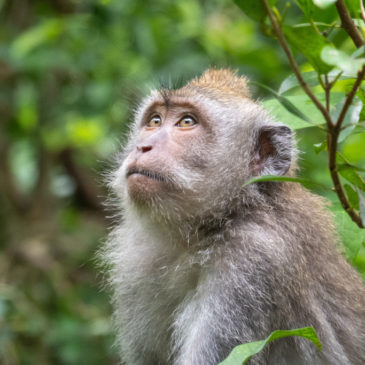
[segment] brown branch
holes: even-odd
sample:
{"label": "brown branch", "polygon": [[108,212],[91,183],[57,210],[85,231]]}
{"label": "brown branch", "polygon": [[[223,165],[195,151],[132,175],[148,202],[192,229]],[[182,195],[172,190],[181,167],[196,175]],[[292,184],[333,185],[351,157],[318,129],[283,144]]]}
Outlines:
{"label": "brown branch", "polygon": [[363,67],[359,73],[358,72],[357,78],[351,90],[347,95],[344,106],[343,107],[337,121],[336,120],[335,128],[339,131],[341,128],[342,123],[349,108],[350,107],[354,97],[360,86],[362,81],[363,81],[365,74],[365,66],[363,66]]}
{"label": "brown branch", "polygon": [[[335,191],[344,209],[355,223],[361,228],[364,228],[361,217],[356,210],[352,207],[342,186],[340,178],[337,169],[337,161],[336,161],[338,137],[341,130],[341,125],[365,74],[365,66],[359,73],[357,79],[347,97],[343,108],[335,124],[332,121],[329,110],[329,92],[334,83],[328,83],[328,78],[326,78],[325,93],[326,91],[326,107],[323,106],[315,96],[301,75],[299,68],[293,56],[279,24],[268,3],[268,0],[261,0],[270,19],[274,32],[277,37],[279,42],[287,56],[290,64],[302,88],[321,112],[326,121],[327,127],[327,141],[329,161],[329,167],[331,178],[333,182]],[[362,46],[363,42],[360,34],[350,18],[350,22],[347,17],[349,15],[346,8],[341,0],[338,0],[336,4],[342,21],[343,26],[358,47]]]}
{"label": "brown branch", "polygon": [[326,109],[316,97],[311,90],[308,85],[303,78],[300,71],[298,66],[287,43],[280,26],[269,5],[267,0],[261,0],[264,6],[269,17],[275,33],[281,46],[286,54],[292,69],[297,78],[298,82],[309,97],[320,111],[324,117],[327,124],[332,124],[331,120],[330,115]]}
{"label": "brown branch", "polygon": [[359,87],[365,75],[365,65],[358,74],[358,76],[351,90],[347,95],[345,103],[337,120],[335,124],[328,127],[327,140],[328,151],[329,161],[329,168],[332,181],[334,185],[335,191],[344,209],[349,215],[354,222],[361,228],[365,228],[362,221],[361,217],[356,210],[353,209],[342,186],[338,172],[337,167],[337,163],[336,159],[337,153],[337,148],[338,138],[341,131],[341,127],[347,112]]}
{"label": "brown branch", "polygon": [[359,31],[355,25],[343,1],[344,0],[337,0],[336,3],[336,7],[341,20],[343,29],[346,31],[353,41],[357,48],[361,47],[364,43],[363,39]]}

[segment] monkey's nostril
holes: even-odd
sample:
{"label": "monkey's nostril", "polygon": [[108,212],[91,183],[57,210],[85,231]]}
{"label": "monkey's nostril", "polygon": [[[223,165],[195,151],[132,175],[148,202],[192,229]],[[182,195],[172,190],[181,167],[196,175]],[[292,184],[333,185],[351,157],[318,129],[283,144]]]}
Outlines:
{"label": "monkey's nostril", "polygon": [[152,146],[148,145],[149,146],[142,146],[138,148],[142,153],[148,152],[148,151],[152,150]]}

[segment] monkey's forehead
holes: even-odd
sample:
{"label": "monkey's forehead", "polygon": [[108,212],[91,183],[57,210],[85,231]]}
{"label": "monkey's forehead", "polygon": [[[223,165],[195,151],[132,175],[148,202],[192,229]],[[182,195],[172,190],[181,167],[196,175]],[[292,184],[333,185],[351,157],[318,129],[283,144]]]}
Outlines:
{"label": "monkey's forehead", "polygon": [[205,88],[189,84],[179,89],[166,89],[168,88],[152,90],[149,95],[144,99],[140,105],[139,110],[144,110],[151,107],[151,105],[159,105],[168,108],[176,106],[185,106],[191,108],[209,109],[209,107],[215,104],[220,106],[220,107],[237,105],[241,104],[254,103],[254,101],[246,96],[237,93],[229,89],[217,89],[209,87]]}

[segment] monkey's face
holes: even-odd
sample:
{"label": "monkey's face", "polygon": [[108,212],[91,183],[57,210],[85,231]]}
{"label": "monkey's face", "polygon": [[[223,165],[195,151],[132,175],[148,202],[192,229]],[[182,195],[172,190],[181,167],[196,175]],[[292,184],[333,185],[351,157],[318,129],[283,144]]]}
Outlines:
{"label": "monkey's face", "polygon": [[119,191],[123,188],[123,197],[140,206],[149,206],[165,216],[180,220],[195,217],[206,219],[212,215],[218,217],[228,214],[252,194],[244,194],[253,187],[242,189],[243,184],[248,178],[262,174],[284,174],[289,169],[291,157],[291,143],[290,130],[285,126],[272,122],[260,106],[248,98],[205,89],[192,87],[169,92],[154,92],[142,104],[137,113],[131,137],[125,151],[126,156],[114,182]]}
{"label": "monkey's face", "polygon": [[152,200],[166,201],[171,198],[178,199],[188,195],[192,195],[197,182],[200,178],[205,166],[204,157],[208,151],[203,147],[209,145],[209,138],[211,130],[205,118],[201,116],[201,111],[190,103],[170,100],[157,99],[152,102],[141,114],[136,123],[136,136],[134,142],[130,147],[130,152],[123,164],[123,172],[125,176],[127,193],[132,200],[141,203],[147,203]]}

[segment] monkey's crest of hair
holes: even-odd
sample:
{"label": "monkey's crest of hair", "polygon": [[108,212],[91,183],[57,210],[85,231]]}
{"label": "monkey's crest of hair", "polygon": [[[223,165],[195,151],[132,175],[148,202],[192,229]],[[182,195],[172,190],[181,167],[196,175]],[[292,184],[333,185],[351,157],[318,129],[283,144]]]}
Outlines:
{"label": "monkey's crest of hair", "polygon": [[202,76],[195,78],[188,83],[185,88],[197,87],[201,89],[213,89],[218,90],[227,94],[239,96],[245,98],[250,98],[251,94],[249,88],[247,84],[248,81],[246,77],[242,76],[238,76],[237,70],[225,69],[220,69],[210,68],[202,74]]}

